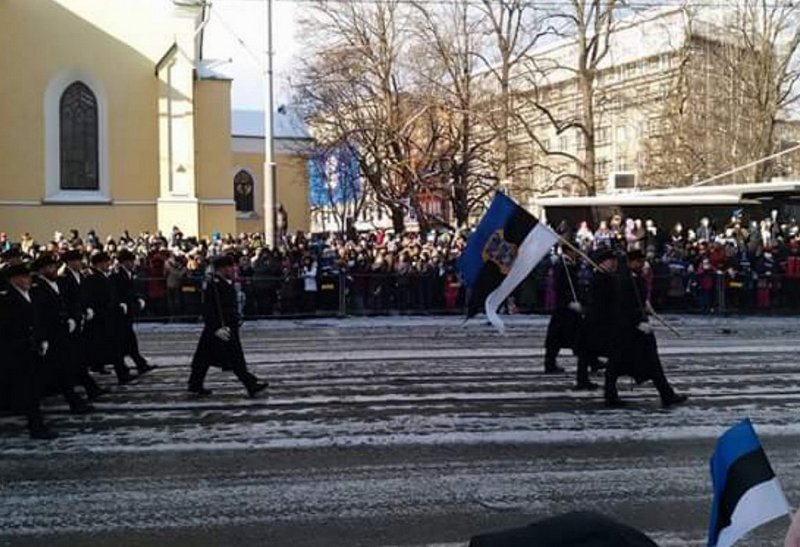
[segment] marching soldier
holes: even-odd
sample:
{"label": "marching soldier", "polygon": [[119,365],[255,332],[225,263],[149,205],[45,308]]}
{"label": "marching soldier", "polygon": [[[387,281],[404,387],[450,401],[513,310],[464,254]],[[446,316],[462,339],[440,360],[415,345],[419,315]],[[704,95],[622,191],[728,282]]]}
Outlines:
{"label": "marching soldier", "polygon": [[[67,338],[67,354],[75,371],[77,383],[83,386],[89,400],[93,401],[109,391],[98,386],[98,385],[89,373],[84,348],[84,323],[90,318],[85,305],[82,286],[84,281],[82,270],[83,253],[78,250],[68,250],[63,257],[65,267],[58,279],[58,285],[65,305],[70,331]],[[70,328],[72,324],[76,325],[75,329]]]}
{"label": "marching soldier", "polygon": [[74,387],[78,376],[69,353],[69,337],[77,331],[79,325],[68,315],[65,302],[57,282],[58,260],[50,254],[44,254],[33,261],[33,284],[30,292],[35,310],[35,337],[43,357],[43,385],[45,389],[53,387],[62,395],[68,404],[72,413],[85,415],[95,409],[88,404],[76,393]]}
{"label": "marching soldier", "polygon": [[564,373],[563,369],[556,364],[556,359],[561,348],[570,348],[578,358],[575,390],[592,390],[599,387],[589,380],[589,367],[598,368],[599,364],[596,357],[585,348],[583,330],[585,329],[584,310],[576,290],[578,283],[577,256],[574,250],[564,247],[561,264],[556,266],[556,307],[549,321],[545,343],[545,373]]}
{"label": "marching soldier", "polygon": [[113,285],[108,273],[110,258],[105,252],[97,251],[90,258],[91,268],[82,285],[87,309],[87,321],[85,329],[85,337],[87,361],[96,372],[105,373],[105,364],[112,363],[120,385],[126,384],[135,379],[124,362],[124,357],[119,346],[120,342],[118,324],[119,306]]}
{"label": "marching soldier", "polygon": [[5,267],[2,274],[7,284],[7,289],[0,294],[0,342],[4,352],[3,359],[0,363],[0,386],[2,390],[2,400],[8,402],[11,409],[26,415],[30,438],[46,440],[55,439],[58,435],[44,423],[40,406],[40,363],[41,351],[47,352],[47,348],[41,346],[37,347],[34,336],[35,312],[30,292],[32,282],[28,265],[23,262]]}
{"label": "marching soldier", "polygon": [[601,248],[594,254],[593,258],[598,267],[593,274],[589,297],[589,304],[585,314],[584,329],[582,333],[582,344],[583,350],[595,356],[610,357],[614,341],[615,333],[612,322],[612,316],[615,310],[617,258],[614,252],[608,248]]}
{"label": "marching soldier", "polygon": [[236,291],[233,285],[235,262],[231,255],[217,257],[213,262],[215,274],[208,282],[203,295],[203,312],[204,328],[197,348],[192,361],[192,369],[188,384],[189,392],[199,396],[206,396],[213,393],[204,387],[204,380],[210,366],[219,366],[224,370],[231,370],[246,388],[249,396],[253,397],[268,387],[267,382],[261,382],[247,370],[245,358],[240,339],[239,330],[241,322]]}
{"label": "marching soldier", "polygon": [[[610,407],[622,407],[625,403],[619,398],[616,384],[619,377],[625,375],[632,376],[637,383],[652,380],[661,398],[662,406],[666,408],[685,402],[688,397],[676,393],[670,385],[664,374],[653,329],[647,317],[647,306],[642,296],[645,292],[641,272],[644,257],[642,251],[632,251],[629,256],[627,269],[614,275],[601,275],[603,282],[595,287],[597,300],[604,310],[612,310],[610,341],[609,353],[610,357],[608,367],[606,371],[605,396],[606,405]],[[612,258],[614,264],[609,267],[611,274],[617,270],[616,258]]]}
{"label": "marching soldier", "polygon": [[133,360],[140,376],[154,369],[139,352],[138,340],[134,328],[134,318],[137,313],[143,311],[145,307],[145,302],[143,298],[136,294],[135,289],[133,272],[135,260],[135,255],[127,249],[122,249],[117,253],[118,269],[109,277],[113,281],[119,307],[117,313],[119,334],[123,358],[129,355]]}

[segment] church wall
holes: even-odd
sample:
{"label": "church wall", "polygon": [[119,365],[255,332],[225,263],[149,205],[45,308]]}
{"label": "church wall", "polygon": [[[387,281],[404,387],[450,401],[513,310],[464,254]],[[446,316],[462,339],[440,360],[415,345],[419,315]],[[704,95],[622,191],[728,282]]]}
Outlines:
{"label": "church wall", "polygon": [[39,242],[48,242],[56,230],[64,233],[73,228],[78,229],[83,235],[90,229],[94,229],[103,238],[110,235],[116,238],[127,228],[132,234],[146,231],[153,232],[156,225],[156,208],[151,204],[145,205],[117,205],[113,206],[73,205],[56,207],[36,205],[31,206],[17,205],[0,205],[0,232],[6,232],[12,240],[19,241],[22,234],[28,232]]}
{"label": "church wall", "polygon": [[[39,238],[49,237],[53,229],[66,230],[73,226],[94,226],[106,233],[129,229],[155,229],[155,205],[158,194],[158,173],[157,80],[153,74],[154,61],[151,56],[166,50],[173,36],[157,36],[152,30],[152,12],[144,7],[155,5],[149,0],[143,0],[138,9],[132,1],[116,0],[112,11],[107,0],[3,0],[0,5],[0,96],[4,100],[0,112],[0,229],[14,234],[27,231]],[[100,143],[99,174],[100,190],[87,198],[93,205],[75,205],[75,193],[59,191],[58,121],[59,101],[64,88],[74,81],[82,81],[92,90],[98,102]],[[110,32],[139,28],[136,35],[118,36]],[[134,47],[119,38],[136,42]],[[140,29],[151,29],[148,35]]]}
{"label": "church wall", "polygon": [[233,186],[230,178],[231,160],[230,80],[198,80],[195,84],[195,127],[197,194],[200,206],[200,231],[202,235],[209,235],[215,232],[232,233],[236,231],[235,206],[233,199]]}
{"label": "church wall", "polygon": [[[305,156],[298,153],[290,154],[276,153],[278,186],[277,191],[277,202],[283,205],[288,215],[289,231],[308,231],[310,220],[308,200],[308,176]],[[263,168],[264,154],[237,152],[234,148],[233,159],[233,167],[229,179],[229,183],[232,187],[234,174],[243,167],[254,176],[256,188],[255,199],[256,218],[237,218],[237,232],[263,232],[264,190],[263,179]],[[258,143],[263,143],[263,139],[258,139]]]}

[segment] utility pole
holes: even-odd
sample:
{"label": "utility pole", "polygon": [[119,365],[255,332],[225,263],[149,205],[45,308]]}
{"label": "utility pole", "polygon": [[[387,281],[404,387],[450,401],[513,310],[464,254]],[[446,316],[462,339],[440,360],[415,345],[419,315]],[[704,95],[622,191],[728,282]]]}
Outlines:
{"label": "utility pole", "polygon": [[273,112],[273,69],[272,28],[272,0],[265,0],[266,6],[266,31],[267,47],[264,65],[264,129],[265,133],[264,186],[264,220],[265,242],[273,249],[277,249],[276,218],[277,201],[276,194],[276,166],[274,160],[274,146],[273,137],[274,129]]}

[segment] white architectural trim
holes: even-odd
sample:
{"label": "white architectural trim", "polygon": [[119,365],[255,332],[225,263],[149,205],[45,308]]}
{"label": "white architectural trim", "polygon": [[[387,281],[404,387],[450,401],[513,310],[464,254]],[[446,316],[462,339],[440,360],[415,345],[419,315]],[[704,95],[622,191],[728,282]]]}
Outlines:
{"label": "white architectural trim", "polygon": [[158,202],[155,200],[113,200],[113,205],[126,206],[155,206]]}
{"label": "white architectural trim", "polygon": [[199,202],[201,205],[220,206],[235,206],[235,200],[226,198],[210,198],[206,199],[200,199]]}
{"label": "white architectural trim", "polygon": [[[45,203],[61,202],[66,203],[93,203],[109,201],[111,184],[109,177],[108,110],[108,98],[103,84],[89,72],[80,68],[72,68],[61,71],[53,77],[48,85],[44,95],[45,149]],[[99,187],[98,191],[61,190],[60,185],[60,99],[66,88],[76,81],[81,81],[92,90],[97,101],[98,113],[98,149]]]}
{"label": "white architectural trim", "polygon": [[198,199],[194,197],[171,196],[167,196],[158,198],[157,203],[160,204],[186,204],[195,205],[199,203]]}
{"label": "white architectural trim", "polygon": [[43,202],[32,200],[0,200],[0,206],[15,206],[13,207],[22,206],[41,206]]}
{"label": "white architectural trim", "polygon": [[[237,218],[241,218],[245,219],[252,218],[259,218],[257,212],[259,203],[262,203],[262,192],[260,188],[260,183],[259,179],[253,171],[249,167],[236,165],[231,171],[230,182],[232,186],[236,175],[239,171],[244,171],[250,175],[253,181],[253,210],[248,212],[241,212],[237,211]],[[234,206],[235,204],[235,191],[234,193]]]}

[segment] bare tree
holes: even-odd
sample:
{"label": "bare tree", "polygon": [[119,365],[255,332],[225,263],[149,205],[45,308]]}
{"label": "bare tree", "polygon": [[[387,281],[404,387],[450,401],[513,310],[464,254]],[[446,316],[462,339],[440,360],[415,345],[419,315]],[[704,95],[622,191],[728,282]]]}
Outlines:
{"label": "bare tree", "polygon": [[[540,160],[534,165],[552,173],[551,186],[558,186],[564,179],[577,183],[587,195],[595,195],[597,191],[595,167],[596,147],[597,109],[602,103],[597,86],[597,76],[608,53],[616,14],[621,3],[616,0],[569,0],[546,13],[546,32],[561,44],[561,51],[556,54],[530,57],[519,77],[522,89],[514,98],[517,124],[538,147]],[[574,134],[578,140],[577,152],[554,146],[544,136],[543,126],[550,126],[557,136]],[[577,103],[570,108],[557,108],[552,95],[570,95],[577,90]]]}
{"label": "bare tree", "polygon": [[387,0],[376,3],[345,0],[336,3],[317,2],[312,5],[309,17],[304,23],[308,45],[314,52],[308,57],[297,86],[318,134],[331,141],[347,143],[356,151],[362,178],[368,184],[375,199],[390,211],[394,228],[398,232],[404,231],[406,214],[417,205],[417,191],[428,173],[438,165],[445,138],[441,104],[413,88],[405,60],[412,42],[410,31],[410,7],[400,0]]}
{"label": "bare tree", "polygon": [[481,14],[481,30],[485,38],[472,53],[479,61],[477,68],[481,75],[480,82],[494,93],[491,103],[482,105],[488,109],[488,115],[482,121],[482,126],[489,128],[494,138],[492,159],[490,169],[496,181],[504,184],[512,181],[518,167],[513,151],[511,133],[512,121],[514,117],[513,80],[533,49],[548,32],[541,27],[541,19],[534,3],[524,0],[482,0],[476,5]]}
{"label": "bare tree", "polygon": [[[646,178],[658,186],[687,184],[712,177],[771,155],[782,145],[779,130],[783,115],[796,103],[800,95],[797,83],[800,76],[797,63],[800,35],[797,24],[800,14],[800,8],[785,2],[764,2],[760,0],[742,0],[719,11],[714,19],[695,10],[687,10],[686,42],[676,57],[678,66],[656,134],[651,134],[646,144]],[[768,181],[775,172],[777,163],[763,162],[724,178],[717,182]]]}
{"label": "bare tree", "polygon": [[483,23],[481,13],[476,13],[467,0],[442,6],[433,6],[426,3],[412,2],[418,16],[415,26],[415,34],[419,44],[416,58],[418,65],[417,77],[420,81],[420,87],[429,90],[430,95],[437,96],[443,107],[445,137],[440,168],[437,174],[447,188],[456,226],[464,226],[482,205],[495,186],[495,179],[486,176],[486,159],[489,146],[496,138],[491,132],[480,132],[478,128],[482,118],[480,105],[486,103],[486,95],[476,82],[475,68],[476,60],[475,53],[480,46],[479,32]]}
{"label": "bare tree", "polygon": [[[753,106],[750,118],[753,128],[753,155],[757,158],[763,158],[775,152],[777,144],[776,129],[780,116],[784,112],[800,98],[800,88],[797,84],[800,77],[800,6],[796,2],[756,0],[739,0],[735,4],[731,15],[724,29],[733,36],[726,48],[720,50],[721,60],[739,78],[732,89],[741,95],[731,99],[738,100],[739,108]],[[756,166],[753,174],[755,181],[770,180],[775,163],[765,162]]]}

